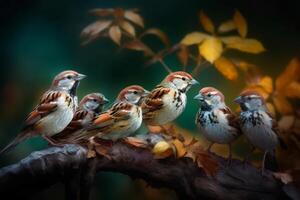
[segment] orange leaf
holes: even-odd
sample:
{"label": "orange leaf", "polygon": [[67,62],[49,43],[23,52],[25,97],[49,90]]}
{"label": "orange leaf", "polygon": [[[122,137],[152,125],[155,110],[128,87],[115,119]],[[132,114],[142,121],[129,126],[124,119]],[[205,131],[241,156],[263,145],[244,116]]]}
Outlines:
{"label": "orange leaf", "polygon": [[128,10],[126,12],[125,10],[124,16],[127,20],[131,21],[136,24],[142,27],[144,27],[144,25],[143,18],[138,14],[132,11]]}
{"label": "orange leaf", "polygon": [[172,140],[172,143],[175,147],[176,153],[176,157],[179,158],[183,157],[186,153],[187,152],[185,146],[184,148],[184,144],[182,142],[177,139],[176,138],[173,142]]}
{"label": "orange leaf", "polygon": [[200,44],[203,40],[209,38],[210,36],[206,34],[199,32],[193,32],[188,34],[181,40],[181,42],[179,43],[186,45]]}
{"label": "orange leaf", "polygon": [[148,142],[142,139],[135,137],[127,137],[123,139],[125,140],[124,141],[128,144],[136,147],[143,148],[147,148],[148,146]]}
{"label": "orange leaf", "polygon": [[83,40],[83,42],[82,44],[84,45],[90,42],[100,36],[100,33],[104,31],[106,29],[111,25],[112,21],[108,20],[104,21],[105,20],[99,20],[89,25],[83,29],[80,36]]}
{"label": "orange leaf", "polygon": [[274,107],[272,103],[267,102],[266,105],[267,108],[270,113],[271,113],[272,117],[274,117],[275,119],[276,115],[276,112]]}
{"label": "orange leaf", "polygon": [[142,35],[142,37],[145,35],[154,35],[158,37],[166,46],[169,46],[170,42],[168,37],[164,32],[159,29],[155,28],[149,28],[151,29],[147,29]]}
{"label": "orange leaf", "polygon": [[183,66],[187,66],[189,57],[189,52],[188,48],[184,45],[181,45],[179,52],[178,50],[177,56],[179,60]]}
{"label": "orange leaf", "polygon": [[263,87],[265,91],[269,93],[272,93],[273,89],[273,82],[271,77],[269,76],[264,76],[259,82],[258,84]]}
{"label": "orange leaf", "polygon": [[290,103],[284,96],[280,95],[281,96],[278,95],[274,96],[273,101],[278,112],[283,115],[291,114],[293,111],[292,105]]}
{"label": "orange leaf", "polygon": [[300,83],[295,81],[291,83],[286,87],[285,91],[285,95],[288,97],[293,98],[300,98]]}
{"label": "orange leaf", "polygon": [[124,44],[123,43],[123,48],[129,49],[137,51],[142,51],[144,52],[146,56],[150,56],[154,54],[151,49],[150,49],[144,44],[139,40],[134,40],[127,42]]}
{"label": "orange leaf", "polygon": [[207,32],[214,33],[214,25],[210,18],[202,11],[200,11],[200,16],[199,14],[200,19],[200,23],[201,23],[203,27]]}
{"label": "orange leaf", "polygon": [[284,72],[276,79],[276,84],[275,82],[276,88],[276,90],[280,91],[280,92],[285,90],[286,86],[290,83],[298,79],[299,79],[300,75],[300,62],[298,58],[293,58],[289,63]]}
{"label": "orange leaf", "polygon": [[232,20],[229,20],[224,22],[219,26],[218,31],[219,33],[223,33],[231,31],[235,29],[236,29],[236,25],[235,24]]}
{"label": "orange leaf", "polygon": [[212,38],[205,39],[203,43],[199,45],[199,52],[205,59],[211,63],[212,63],[220,57],[223,51],[223,48],[222,43],[220,39],[215,37],[210,37]]}
{"label": "orange leaf", "polygon": [[247,34],[247,22],[246,20],[241,13],[237,10],[234,15],[233,18],[234,23],[237,28],[238,31],[241,36],[245,38]]}
{"label": "orange leaf", "polygon": [[224,57],[219,57],[215,62],[215,66],[219,72],[221,72],[227,79],[232,80],[236,80],[238,77],[238,73],[236,69],[234,64],[228,59]]}
{"label": "orange leaf", "polygon": [[117,44],[120,45],[121,35],[121,31],[119,27],[120,26],[113,25],[115,26],[112,26],[109,30],[109,35],[112,40]]}
{"label": "orange leaf", "polygon": [[135,28],[129,23],[125,21],[122,21],[120,24],[121,28],[131,35],[131,36],[135,36]]}

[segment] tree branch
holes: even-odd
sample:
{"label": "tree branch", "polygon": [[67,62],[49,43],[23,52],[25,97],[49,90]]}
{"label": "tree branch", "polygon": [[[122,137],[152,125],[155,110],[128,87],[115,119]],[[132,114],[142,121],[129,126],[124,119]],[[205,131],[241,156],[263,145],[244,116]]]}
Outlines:
{"label": "tree branch", "polygon": [[120,142],[116,142],[110,149],[108,153],[111,159],[101,156],[90,159],[86,158],[86,149],[77,145],[66,145],[62,148],[58,147],[54,147],[33,153],[18,163],[0,169],[0,194],[5,195],[9,195],[12,199],[20,197],[27,197],[48,187],[60,181],[66,182],[67,199],[76,199],[78,187],[81,186],[81,199],[89,199],[89,189],[93,181],[96,171],[114,171],[126,174],[133,178],[142,178],[154,187],[165,187],[175,190],[180,199],[273,199],[289,199],[288,194],[284,191],[293,191],[294,196],[298,194],[296,190],[290,184],[288,188],[281,183],[273,178],[271,174],[267,172],[266,176],[261,176],[260,171],[250,164],[243,165],[241,161],[234,159],[229,169],[225,169],[226,162],[223,158],[216,156],[222,166],[214,177],[207,176],[202,169],[198,168],[196,164],[189,158],[168,158],[160,160],[154,159],[152,153],[145,149],[139,149],[132,147]]}

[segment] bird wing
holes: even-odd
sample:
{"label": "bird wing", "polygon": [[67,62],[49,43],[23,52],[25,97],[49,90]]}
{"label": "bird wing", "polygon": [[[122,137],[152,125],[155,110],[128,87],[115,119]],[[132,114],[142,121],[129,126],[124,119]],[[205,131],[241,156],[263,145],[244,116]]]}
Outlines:
{"label": "bird wing", "polygon": [[62,96],[62,92],[58,91],[48,91],[41,98],[39,103],[35,108],[27,117],[25,121],[23,126],[23,130],[28,128],[35,124],[37,122],[44,117],[53,112],[57,109],[57,99]]}
{"label": "bird wing", "polygon": [[266,112],[269,117],[270,117],[272,121],[271,120],[272,128],[273,132],[277,135],[280,145],[282,148],[287,149],[287,146],[283,139],[281,138],[280,134],[280,130],[277,122],[274,118],[274,117],[270,112]]}
{"label": "bird wing", "polygon": [[225,108],[221,109],[223,113],[224,112],[225,113],[230,126],[235,128],[236,131],[233,133],[237,136],[242,134],[240,127],[239,120],[239,118],[232,112],[230,108],[226,106]]}
{"label": "bird wing", "polygon": [[154,112],[161,109],[163,106],[163,97],[164,95],[169,93],[171,89],[170,88],[160,87],[162,86],[155,88],[144,100],[142,104],[143,116],[144,119],[151,118],[151,117],[153,113]]}

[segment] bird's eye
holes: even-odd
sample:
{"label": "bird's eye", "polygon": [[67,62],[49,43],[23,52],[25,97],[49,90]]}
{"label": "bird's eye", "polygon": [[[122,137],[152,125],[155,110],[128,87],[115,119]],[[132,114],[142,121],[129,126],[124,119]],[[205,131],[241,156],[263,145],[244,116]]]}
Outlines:
{"label": "bird's eye", "polygon": [[182,77],[182,80],[185,81],[187,79],[184,77]]}
{"label": "bird's eye", "polygon": [[139,92],[135,91],[132,93],[136,94]]}
{"label": "bird's eye", "polygon": [[97,102],[97,100],[95,99],[92,100],[95,102]]}
{"label": "bird's eye", "polygon": [[211,97],[211,96],[210,92],[208,95],[207,93],[207,97]]}
{"label": "bird's eye", "polygon": [[73,76],[69,75],[68,74],[67,79],[71,79],[72,77]]}

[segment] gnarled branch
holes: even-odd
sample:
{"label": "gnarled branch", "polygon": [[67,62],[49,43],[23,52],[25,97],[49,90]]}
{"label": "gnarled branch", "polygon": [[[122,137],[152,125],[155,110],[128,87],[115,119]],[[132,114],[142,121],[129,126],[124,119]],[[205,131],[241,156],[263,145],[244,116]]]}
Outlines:
{"label": "gnarled branch", "polygon": [[[237,160],[233,160],[231,167],[226,170],[226,160],[220,157],[216,156],[222,166],[214,177],[210,177],[189,158],[168,158],[159,160],[155,159],[151,152],[145,149],[139,149],[131,147],[121,142],[116,142],[110,149],[108,153],[111,159],[101,156],[90,159],[86,158],[86,149],[80,146],[68,144],[63,147],[54,147],[33,153],[18,163],[0,169],[0,194],[4,195],[9,194],[12,198],[29,196],[60,181],[66,182],[67,199],[76,199],[78,188],[82,188],[80,194],[81,199],[88,199],[90,186],[97,171],[114,171],[126,174],[133,178],[142,178],[154,187],[165,187],[175,190],[180,199],[272,199],[290,199],[289,195],[297,198],[297,194],[292,185],[284,185],[272,177],[271,173],[267,172],[267,176],[262,176],[259,170],[250,164],[243,165],[241,161]],[[284,191],[289,191],[288,194]]]}

